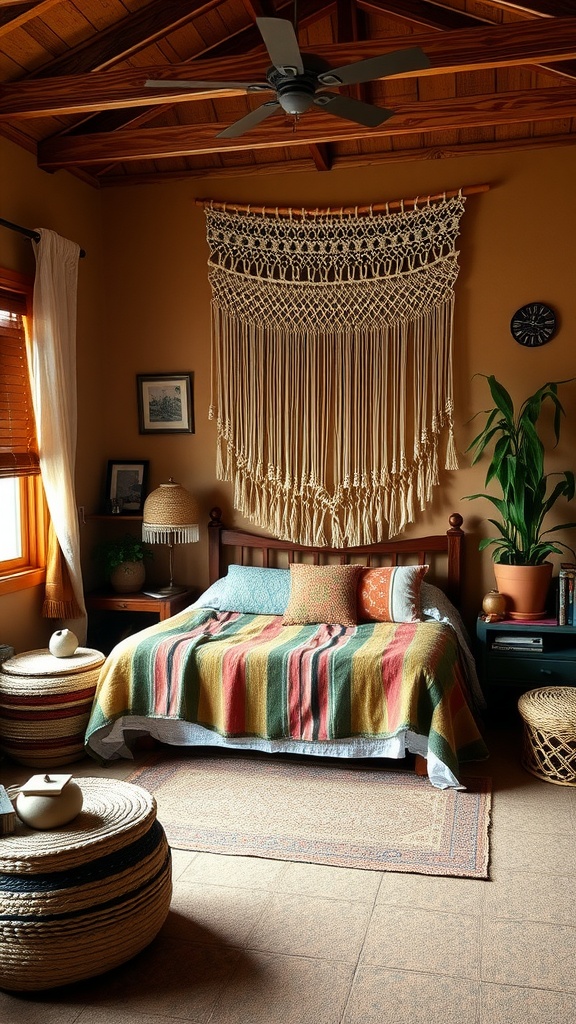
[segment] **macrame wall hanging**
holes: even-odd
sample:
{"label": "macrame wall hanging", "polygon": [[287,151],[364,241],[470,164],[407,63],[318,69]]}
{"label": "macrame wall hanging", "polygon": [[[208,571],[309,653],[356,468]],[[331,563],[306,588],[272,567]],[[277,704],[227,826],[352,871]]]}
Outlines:
{"label": "macrame wall hanging", "polygon": [[299,543],[340,547],[371,543],[399,533],[429,501],[439,478],[440,458],[447,469],[458,469],[453,433],[452,349],[454,286],[458,272],[456,243],[465,197],[460,193],[393,211],[386,207],[363,212],[255,211],[205,203],[212,298],[213,393],[210,415],[218,420],[217,477],[234,483],[234,506],[254,523],[275,535]]}

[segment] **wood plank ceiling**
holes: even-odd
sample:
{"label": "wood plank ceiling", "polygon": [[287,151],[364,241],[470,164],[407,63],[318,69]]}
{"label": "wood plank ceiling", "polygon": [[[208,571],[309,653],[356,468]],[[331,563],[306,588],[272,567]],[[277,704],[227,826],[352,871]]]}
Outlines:
{"label": "wood plank ceiling", "polygon": [[[0,134],[36,154],[38,166],[50,173],[64,167],[97,187],[159,181],[175,177],[208,177],[310,170],[327,173],[331,168],[571,144],[576,141],[576,0],[299,0],[159,0],[2,0],[0,7]],[[362,126],[314,107],[295,122],[280,110],[238,138],[216,138],[219,132],[273,96],[234,89],[217,92],[208,88],[158,90],[145,86],[146,79],[178,80],[263,81],[271,62],[256,24],[259,17],[280,17],[296,23],[301,53],[313,53],[334,67],[412,46],[423,48],[431,67],[340,90],[341,94],[394,110],[394,115],[374,129]]]}

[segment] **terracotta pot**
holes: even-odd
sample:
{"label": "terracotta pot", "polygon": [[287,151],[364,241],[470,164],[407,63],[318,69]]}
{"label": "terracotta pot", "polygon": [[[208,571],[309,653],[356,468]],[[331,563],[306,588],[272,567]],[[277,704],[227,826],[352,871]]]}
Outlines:
{"label": "terracotta pot", "polygon": [[109,578],[110,584],[113,590],[119,593],[133,593],[141,590],[145,580],[145,568],[144,563],[141,559],[140,561],[127,561],[120,564],[112,571]]}
{"label": "terracotta pot", "polygon": [[546,606],[553,568],[552,563],[546,562],[536,566],[508,565],[494,563],[494,572],[498,590],[506,599],[507,610],[506,614],[509,618],[521,621],[533,621],[542,619],[546,617]]}

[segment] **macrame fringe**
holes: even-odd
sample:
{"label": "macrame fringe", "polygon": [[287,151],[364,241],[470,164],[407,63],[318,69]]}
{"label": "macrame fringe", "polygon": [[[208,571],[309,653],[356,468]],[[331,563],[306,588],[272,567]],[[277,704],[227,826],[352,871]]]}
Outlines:
{"label": "macrame fringe", "polygon": [[53,522],[51,522],[49,529],[45,590],[42,608],[42,616],[46,618],[65,619],[75,619],[81,617],[82,613],[74,594],[69,569],[59,544]]}
{"label": "macrame fringe", "polygon": [[311,232],[300,222],[297,229],[284,219],[207,210],[211,251],[213,389],[210,414],[218,420],[217,477],[234,483],[234,506],[254,523],[280,537],[307,544],[327,544],[338,547],[370,543],[401,532],[429,502],[439,481],[439,455],[442,433],[447,433],[445,468],[458,468],[453,429],[452,363],[454,287],[458,269],[454,246],[463,199],[449,201],[441,214],[428,208],[374,220],[348,218],[342,227],[314,222]]}

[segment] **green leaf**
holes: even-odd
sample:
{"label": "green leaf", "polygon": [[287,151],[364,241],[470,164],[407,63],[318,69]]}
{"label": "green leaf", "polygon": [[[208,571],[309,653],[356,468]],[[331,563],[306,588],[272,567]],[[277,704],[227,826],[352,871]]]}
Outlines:
{"label": "green leaf", "polygon": [[[512,398],[504,386],[492,375],[481,374],[487,382],[494,404],[492,408],[484,410],[485,424],[466,450],[473,453],[472,466],[491,450],[484,486],[495,485],[501,489],[501,496],[484,492],[466,496],[467,501],[482,498],[493,505],[501,517],[501,522],[494,519],[488,520],[502,535],[480,541],[480,550],[493,545],[492,559],[509,564],[538,564],[550,554],[572,549],[561,541],[543,540],[546,535],[576,528],[576,523],[566,523],[543,531],[544,519],[559,500],[572,500],[576,493],[575,473],[570,470],[549,474],[545,473],[545,447],[537,428],[544,405],[553,405],[555,444],[559,442],[561,419],[566,413],[558,397],[558,386],[573,382],[576,378],[557,382],[547,382],[522,403],[516,421]],[[552,476],[561,477],[550,490],[549,481]]]}
{"label": "green leaf", "polygon": [[506,420],[512,423],[514,419],[514,406],[511,398],[508,392],[496,379],[492,374],[487,379],[494,403],[504,416]]}

